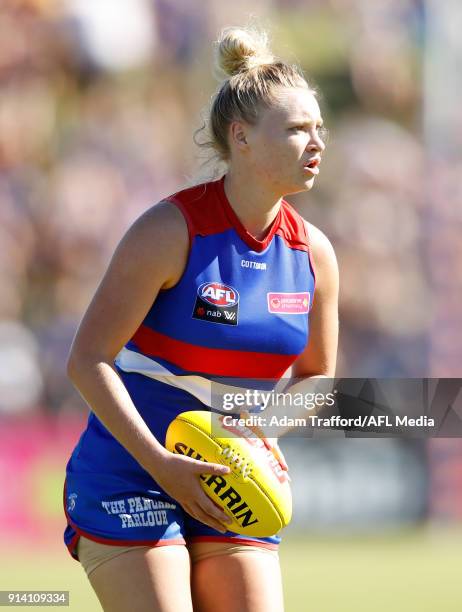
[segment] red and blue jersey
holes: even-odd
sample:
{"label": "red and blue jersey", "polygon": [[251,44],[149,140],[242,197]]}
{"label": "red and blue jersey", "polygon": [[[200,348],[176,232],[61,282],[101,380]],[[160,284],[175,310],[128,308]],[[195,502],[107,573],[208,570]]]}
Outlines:
{"label": "red and blue jersey", "polygon": [[[180,411],[209,408],[211,400],[211,380],[236,378],[247,379],[280,379],[305,347],[309,336],[309,312],[312,306],[315,283],[306,221],[283,199],[276,217],[263,240],[258,240],[245,229],[226,197],[223,178],[180,191],[166,199],[181,210],[188,227],[190,246],[189,256],[183,274],[175,286],[160,292],[139,328],[115,359],[115,365],[137,409],[160,442],[164,444],[167,427]],[[107,516],[91,511],[109,499],[122,499],[136,490],[153,491],[156,487],[152,479],[91,412],[87,426],[68,464],[66,489],[68,524],[67,542],[70,547],[77,533],[121,541],[117,531],[107,526]],[[147,541],[148,525],[143,529],[129,529],[133,540]],[[100,477],[104,500],[93,492]],[[83,497],[79,504],[85,509],[79,514],[78,496]]]}
{"label": "red and blue jersey", "polygon": [[194,373],[204,377],[280,378],[306,346],[309,328],[308,315],[313,299],[315,278],[310,258],[310,248],[305,222],[291,206],[283,200],[277,216],[264,240],[258,240],[248,233],[228,202],[222,179],[181,191],[168,199],[183,212],[188,225],[190,241],[190,251],[186,268],[180,280],[173,288],[160,292],[142,324],[116,361],[121,369],[130,368],[129,352],[144,355],[172,373],[181,375]]}

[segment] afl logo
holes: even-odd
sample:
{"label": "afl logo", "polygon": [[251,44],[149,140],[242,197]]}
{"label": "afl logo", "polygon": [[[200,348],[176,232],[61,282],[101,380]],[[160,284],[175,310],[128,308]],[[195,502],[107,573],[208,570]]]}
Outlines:
{"label": "afl logo", "polygon": [[218,282],[207,282],[202,284],[198,287],[192,318],[211,323],[235,326],[238,324],[239,292],[231,286]]}
{"label": "afl logo", "polygon": [[233,287],[217,282],[208,282],[199,286],[198,291],[198,295],[200,298],[213,306],[224,307],[231,307],[236,305],[239,300],[239,294]]}

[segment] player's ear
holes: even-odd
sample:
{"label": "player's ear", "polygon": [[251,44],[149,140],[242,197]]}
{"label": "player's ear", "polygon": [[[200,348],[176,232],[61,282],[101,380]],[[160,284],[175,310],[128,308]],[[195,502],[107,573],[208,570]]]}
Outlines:
{"label": "player's ear", "polygon": [[239,121],[233,121],[230,126],[230,139],[233,144],[241,150],[245,150],[248,146],[247,137],[247,128],[245,124]]}

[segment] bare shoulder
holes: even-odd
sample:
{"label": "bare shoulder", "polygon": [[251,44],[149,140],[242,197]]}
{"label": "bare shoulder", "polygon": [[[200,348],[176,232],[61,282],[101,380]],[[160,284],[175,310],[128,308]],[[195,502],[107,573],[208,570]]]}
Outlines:
{"label": "bare shoulder", "polygon": [[189,242],[187,226],[182,214],[173,204],[163,202],[150,208],[137,219],[125,234],[116,249],[110,263],[82,320],[71,351],[70,364],[78,362],[81,355],[84,359],[92,352],[112,359],[137,330],[157,297],[159,291],[170,287],[177,283],[181,276],[187,261]]}
{"label": "bare shoulder", "polygon": [[181,276],[188,256],[189,244],[188,228],[183,215],[177,207],[166,199],[148,208],[130,227],[121,241],[117,249],[121,257],[126,259],[128,265],[142,268],[145,274],[156,269],[156,277],[159,273],[159,264],[161,264],[164,280],[161,288],[167,288],[174,285]]}
{"label": "bare shoulder", "polygon": [[188,232],[186,222],[183,215],[177,207],[166,199],[148,208],[141,216],[136,219],[127,232],[125,238],[140,247],[161,249],[163,247],[170,246],[172,239],[177,240],[181,242],[188,241]]}
{"label": "bare shoulder", "polygon": [[306,221],[307,225],[309,241],[315,270],[317,286],[318,290],[325,285],[330,285],[335,291],[335,285],[338,285],[338,267],[337,260],[333,246],[327,236],[318,228],[312,224]]}
{"label": "bare shoulder", "polygon": [[334,249],[327,235],[314,225],[307,221],[306,222],[308,229],[308,236],[313,257],[321,263],[325,259],[335,259],[335,254]]}

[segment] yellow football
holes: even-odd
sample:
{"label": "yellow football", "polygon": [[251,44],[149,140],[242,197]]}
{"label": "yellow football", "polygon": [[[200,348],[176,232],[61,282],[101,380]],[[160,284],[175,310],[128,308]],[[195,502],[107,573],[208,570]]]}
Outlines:
{"label": "yellow football", "polygon": [[236,420],[229,415],[224,416],[206,411],[187,411],[178,415],[169,426],[166,437],[166,447],[169,451],[191,457],[195,459],[229,466],[231,470],[227,475],[200,475],[202,486],[207,495],[233,520],[232,524],[227,525],[229,531],[254,537],[268,537],[275,534],[290,522],[292,511],[292,496],[287,472],[282,469],[272,453],[265,445],[262,439],[257,437],[246,427],[239,427]]}

